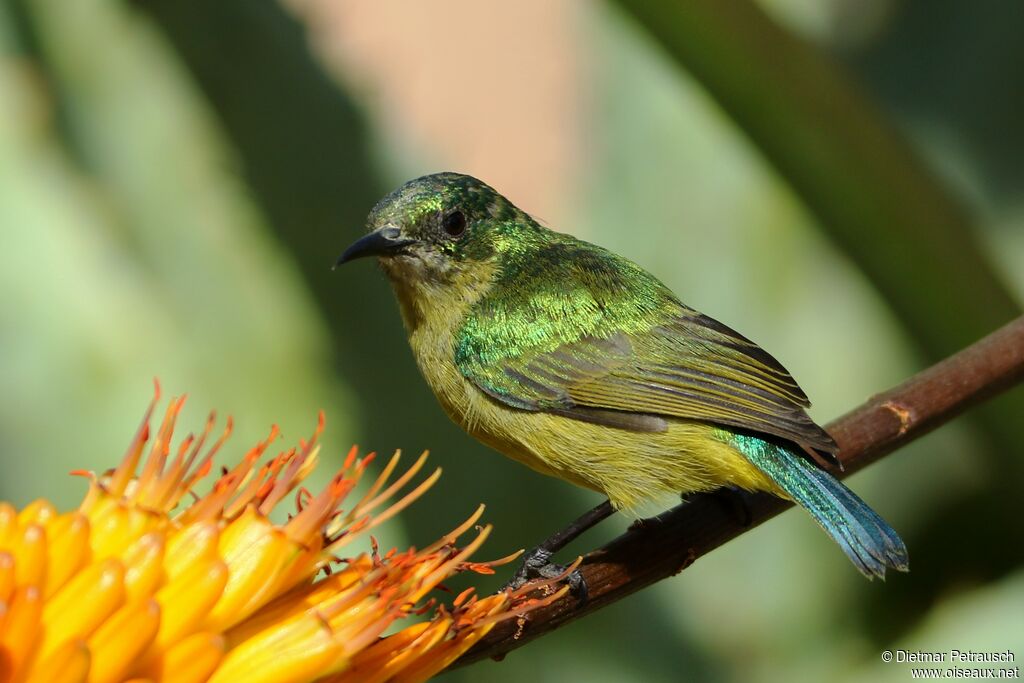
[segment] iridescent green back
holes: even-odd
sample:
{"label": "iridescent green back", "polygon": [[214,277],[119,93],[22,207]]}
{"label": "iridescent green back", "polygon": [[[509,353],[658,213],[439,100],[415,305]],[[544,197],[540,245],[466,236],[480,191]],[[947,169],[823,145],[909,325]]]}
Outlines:
{"label": "iridescent green back", "polygon": [[474,307],[456,336],[455,361],[461,373],[492,397],[518,409],[547,411],[626,428],[659,429],[659,421],[623,419],[624,414],[695,419],[774,435],[828,453],[836,451],[833,440],[806,415],[807,398],[777,360],[731,329],[683,305],[662,283],[634,263],[604,249],[546,229],[527,218],[492,222],[478,238],[481,258],[491,257],[500,269],[491,289]]}

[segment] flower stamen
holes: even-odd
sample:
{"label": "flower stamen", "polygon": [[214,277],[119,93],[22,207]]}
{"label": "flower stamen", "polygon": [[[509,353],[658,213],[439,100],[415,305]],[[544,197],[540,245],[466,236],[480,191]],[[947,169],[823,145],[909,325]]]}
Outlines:
{"label": "flower stamen", "polygon": [[[269,459],[263,457],[280,433],[276,426],[232,467],[222,469],[204,496],[194,491],[214,470],[214,459],[233,430],[231,417],[216,442],[208,446],[216,421],[211,411],[202,431],[174,443],[174,433],[186,396],[172,398],[155,432],[150,427],[160,396],[160,384],[154,381],[154,396],[119,465],[100,476],[87,471],[88,489],[79,509],[62,515],[46,500],[35,501],[20,512],[0,502],[0,681],[76,683],[160,682],[221,683],[225,681],[346,683],[425,680],[451,663],[502,619],[519,617],[560,597],[565,590],[551,591],[557,578],[530,585],[551,594],[537,601],[526,588],[480,599],[471,587],[457,594],[447,607],[429,594],[458,572],[490,573],[520,553],[484,563],[470,559],[491,533],[491,526],[478,526],[484,507],[426,548],[382,551],[369,532],[412,505],[439,480],[440,468],[412,486],[427,458],[426,452],[392,481],[401,457],[396,451],[352,508],[341,510],[376,456],[350,449],[336,475],[316,494],[301,485],[318,462],[324,417],[321,412],[311,437]],[[275,524],[268,515],[296,490],[294,509],[284,523]],[[342,558],[338,551],[369,535],[368,551]],[[398,620],[431,615],[385,637],[384,632]],[[475,527],[476,535],[461,549],[457,540]]]}

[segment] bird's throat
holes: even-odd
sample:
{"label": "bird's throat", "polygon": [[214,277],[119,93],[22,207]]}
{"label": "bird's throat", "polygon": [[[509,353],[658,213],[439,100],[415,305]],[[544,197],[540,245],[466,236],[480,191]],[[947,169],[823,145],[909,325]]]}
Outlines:
{"label": "bird's throat", "polygon": [[409,273],[393,268],[384,268],[396,294],[405,328],[410,335],[424,332],[427,327],[433,333],[447,333],[453,335],[462,323],[471,307],[483,298],[492,285],[497,268],[489,263],[479,263],[468,269],[453,269],[447,273],[443,281],[437,279],[409,277]]}

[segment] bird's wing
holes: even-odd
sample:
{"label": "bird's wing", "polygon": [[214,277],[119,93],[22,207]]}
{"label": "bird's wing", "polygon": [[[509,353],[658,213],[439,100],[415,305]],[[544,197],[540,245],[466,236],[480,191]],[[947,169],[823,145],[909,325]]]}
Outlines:
{"label": "bird's wing", "polygon": [[514,408],[555,413],[582,420],[642,431],[660,431],[667,427],[664,416],[691,419],[773,435],[827,454],[838,450],[832,438],[805,414],[810,401],[782,365],[754,343],[724,325],[679,303],[666,288],[644,272],[644,276],[661,288],[659,297],[668,297],[656,308],[637,302],[633,292],[612,296],[566,272],[555,287],[546,287],[539,299],[536,292],[519,292],[518,303],[486,302],[475,310],[460,332],[455,357],[461,373],[489,396]]}

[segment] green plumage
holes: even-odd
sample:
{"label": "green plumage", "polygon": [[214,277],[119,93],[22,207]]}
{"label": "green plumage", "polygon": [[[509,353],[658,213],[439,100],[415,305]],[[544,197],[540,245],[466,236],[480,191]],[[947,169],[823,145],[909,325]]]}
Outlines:
{"label": "green plumage", "polygon": [[786,496],[807,509],[866,576],[882,576],[886,567],[906,570],[906,551],[897,534],[861,500],[813,461],[815,454],[835,462],[836,444],[807,414],[808,398],[783,366],[751,340],[680,302],[668,288],[636,264],[602,248],[544,228],[487,185],[469,176],[445,173],[413,180],[380,201],[369,216],[370,233],[350,247],[338,261],[376,254],[394,286],[420,369],[450,416],[473,435],[502,452],[541,471],[606,493],[616,507],[630,509],[658,493],[698,491],[729,484]]}
{"label": "green plumage", "polygon": [[[462,373],[489,395],[519,409],[558,411],[590,420],[599,415],[613,425],[624,417],[600,411],[696,419],[773,434],[829,455],[835,451],[833,440],[804,413],[808,400],[780,363],[738,333],[682,304],[662,283],[635,264],[600,247],[542,228],[526,217],[514,229],[491,228],[503,236],[493,241],[502,265],[494,286],[475,304],[457,334],[455,362]],[[646,421],[654,429],[657,420]]]}
{"label": "green plumage", "polygon": [[783,445],[770,442],[752,435],[731,435],[727,436],[754,465],[770,476],[789,497],[807,510],[819,525],[830,535],[860,572],[870,577],[884,577],[886,567],[892,567],[907,572],[909,564],[907,550],[897,533],[859,497],[839,481]]}

